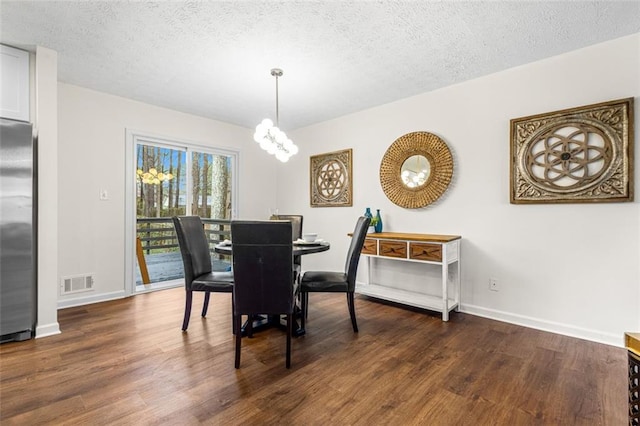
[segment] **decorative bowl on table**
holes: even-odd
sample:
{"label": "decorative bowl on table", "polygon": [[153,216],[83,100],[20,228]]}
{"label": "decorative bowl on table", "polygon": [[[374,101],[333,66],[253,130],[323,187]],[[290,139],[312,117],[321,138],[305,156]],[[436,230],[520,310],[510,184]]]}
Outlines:
{"label": "decorative bowl on table", "polygon": [[318,233],[304,233],[302,236],[303,241],[308,243],[312,243],[316,241]]}

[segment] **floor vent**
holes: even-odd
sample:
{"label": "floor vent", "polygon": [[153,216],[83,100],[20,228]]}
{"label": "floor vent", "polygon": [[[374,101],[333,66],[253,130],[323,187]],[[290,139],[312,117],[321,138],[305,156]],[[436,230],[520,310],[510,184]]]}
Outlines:
{"label": "floor vent", "polygon": [[73,276],[63,277],[61,281],[61,295],[63,295],[81,292],[89,291],[93,291],[94,282],[93,275],[79,275]]}

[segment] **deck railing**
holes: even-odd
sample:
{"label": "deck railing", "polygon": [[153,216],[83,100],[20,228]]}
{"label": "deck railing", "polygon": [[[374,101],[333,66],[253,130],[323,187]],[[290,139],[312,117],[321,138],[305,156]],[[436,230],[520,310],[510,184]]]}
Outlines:
{"label": "deck railing", "polygon": [[[146,262],[145,255],[150,255],[156,253],[163,253],[175,251],[179,251],[179,247],[173,223],[172,218],[137,218],[137,226],[136,251],[138,263],[143,283],[148,284],[150,280]],[[230,238],[230,220],[225,220],[201,218],[204,225],[206,235],[210,243],[210,248],[213,258],[217,259],[222,256],[216,253],[213,248],[215,244]]]}

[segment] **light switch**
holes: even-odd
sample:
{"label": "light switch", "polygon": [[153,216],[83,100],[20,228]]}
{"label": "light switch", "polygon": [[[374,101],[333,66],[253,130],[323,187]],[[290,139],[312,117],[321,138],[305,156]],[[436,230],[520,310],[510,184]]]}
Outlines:
{"label": "light switch", "polygon": [[100,200],[107,200],[109,199],[108,195],[108,191],[105,189],[101,189],[100,192]]}

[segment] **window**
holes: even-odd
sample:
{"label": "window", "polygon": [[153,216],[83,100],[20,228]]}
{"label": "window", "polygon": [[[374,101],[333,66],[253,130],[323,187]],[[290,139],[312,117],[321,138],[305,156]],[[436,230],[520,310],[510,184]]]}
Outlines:
{"label": "window", "polygon": [[[222,237],[222,231],[234,215],[236,186],[237,152],[211,148],[131,133],[128,138],[128,151],[133,158],[128,163],[132,169],[127,172],[129,187],[134,189],[128,199],[127,217],[134,219],[127,225],[130,243],[135,245],[135,255],[132,247],[126,251],[130,252],[131,272],[126,274],[132,280],[131,291],[144,291],[171,286],[182,285],[183,265],[173,228],[171,217],[178,215],[197,215],[203,218],[208,235],[213,239]],[[228,262],[213,255],[214,270],[225,270],[228,266]]]}

